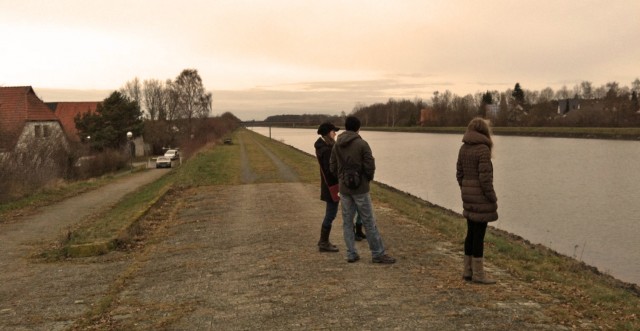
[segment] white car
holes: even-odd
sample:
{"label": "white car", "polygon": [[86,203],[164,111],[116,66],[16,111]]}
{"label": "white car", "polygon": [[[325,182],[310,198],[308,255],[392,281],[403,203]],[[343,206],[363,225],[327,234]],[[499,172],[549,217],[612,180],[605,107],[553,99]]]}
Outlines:
{"label": "white car", "polygon": [[164,156],[158,156],[156,160],[156,168],[171,168],[172,166],[172,161],[170,157]]}
{"label": "white car", "polygon": [[165,157],[169,157],[172,160],[176,160],[179,158],[179,154],[178,150],[174,149],[170,149],[166,151],[164,155]]}

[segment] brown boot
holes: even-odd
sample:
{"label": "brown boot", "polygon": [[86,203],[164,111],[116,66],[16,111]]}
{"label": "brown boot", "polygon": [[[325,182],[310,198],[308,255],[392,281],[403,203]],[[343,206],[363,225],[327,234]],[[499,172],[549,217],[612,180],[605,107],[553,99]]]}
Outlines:
{"label": "brown boot", "polygon": [[331,229],[327,229],[323,227],[321,229],[321,234],[320,239],[318,243],[319,251],[322,252],[338,252],[339,250],[336,246],[330,243],[329,238],[330,233]]}
{"label": "brown boot", "polygon": [[472,258],[472,280],[474,283],[487,284],[495,284],[496,282],[495,280],[488,278],[488,277],[485,273],[483,267],[483,258],[474,258],[476,257]]}
{"label": "brown boot", "polygon": [[468,255],[464,255],[464,266],[462,278],[466,281],[472,281],[472,256]]}

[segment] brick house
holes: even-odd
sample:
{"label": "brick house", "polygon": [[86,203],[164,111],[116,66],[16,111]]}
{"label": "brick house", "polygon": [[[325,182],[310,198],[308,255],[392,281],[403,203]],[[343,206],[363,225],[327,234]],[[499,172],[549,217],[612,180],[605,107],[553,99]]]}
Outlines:
{"label": "brick house", "polygon": [[420,110],[420,118],[419,122],[420,126],[427,126],[436,124],[438,122],[439,118],[434,109],[430,107],[426,107],[426,108]]}
{"label": "brick house", "polygon": [[75,117],[87,113],[92,113],[96,111],[97,107],[100,102],[52,102],[46,104],[54,113],[57,118],[58,118],[67,137],[72,142],[81,142],[82,138],[78,135],[78,131],[75,124]]}
{"label": "brick house", "polygon": [[48,147],[63,147],[68,150],[68,143],[60,121],[51,110],[35,93],[31,86],[20,86],[18,87],[0,87],[0,153],[27,152],[34,145]]}

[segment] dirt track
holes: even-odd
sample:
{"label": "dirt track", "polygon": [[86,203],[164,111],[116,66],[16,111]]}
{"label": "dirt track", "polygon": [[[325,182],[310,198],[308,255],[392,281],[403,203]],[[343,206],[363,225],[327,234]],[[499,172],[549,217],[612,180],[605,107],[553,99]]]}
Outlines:
{"label": "dirt track", "polygon": [[[498,286],[469,285],[460,279],[460,249],[440,240],[426,228],[384,206],[376,205],[375,211],[387,252],[399,260],[394,266],[373,264],[365,241],[357,243],[362,260],[352,264],[346,263],[340,216],[335,221],[331,241],[341,249],[340,253],[318,253],[316,245],[325,205],[318,199],[318,186],[297,182],[285,165],[274,160],[285,183],[259,183],[260,174],[252,173],[243,156],[244,185],[204,187],[171,193],[143,222],[149,234],[143,246],[131,252],[116,252],[100,257],[53,263],[41,263],[28,259],[25,249],[12,250],[3,260],[0,288],[0,330],[61,330],[78,328],[155,330],[159,329],[184,330],[364,329],[405,330],[565,330],[548,318],[547,311],[558,303],[489,265],[489,272],[499,280]],[[26,222],[15,222],[12,226],[27,228]],[[593,327],[585,322],[580,328],[587,329]],[[273,159],[274,155],[263,149]]]}

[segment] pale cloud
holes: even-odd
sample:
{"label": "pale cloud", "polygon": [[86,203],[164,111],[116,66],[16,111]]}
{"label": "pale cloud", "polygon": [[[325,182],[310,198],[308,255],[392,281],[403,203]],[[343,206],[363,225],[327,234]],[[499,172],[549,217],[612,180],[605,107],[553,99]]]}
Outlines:
{"label": "pale cloud", "polygon": [[197,68],[206,87],[214,91],[214,109],[241,112],[245,109],[263,110],[264,117],[279,109],[301,112],[324,109],[328,112],[349,111],[357,103],[379,102],[394,98],[430,98],[434,91],[449,90],[459,95],[488,90],[504,90],[519,82],[527,89],[539,90],[548,86],[557,89],[564,85],[571,87],[584,79],[600,85],[613,80],[625,86],[640,75],[637,64],[640,57],[640,0],[572,0],[560,1],[460,0],[338,1],[233,0],[201,1],[102,0],[0,1],[0,34],[4,37],[0,52],[0,85],[31,85],[36,88],[61,89],[115,90],[131,79],[173,79],[185,68]]}

